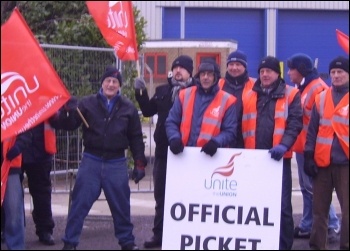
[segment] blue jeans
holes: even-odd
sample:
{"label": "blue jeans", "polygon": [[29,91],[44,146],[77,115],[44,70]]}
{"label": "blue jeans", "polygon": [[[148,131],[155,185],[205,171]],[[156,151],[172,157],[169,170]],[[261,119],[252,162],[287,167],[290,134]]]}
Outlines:
{"label": "blue jeans", "polygon": [[116,160],[103,161],[84,154],[78,172],[72,195],[72,200],[71,207],[69,212],[64,237],[61,239],[66,243],[76,246],[79,244],[79,239],[81,234],[84,221],[94,202],[99,198],[102,188],[103,190],[113,218],[115,236],[119,241],[119,245],[123,246],[134,243],[133,228],[130,216],[130,193],[129,180],[127,168],[126,159],[124,158]]}
{"label": "blue jeans", "polygon": [[25,250],[25,223],[24,214],[25,216],[24,207],[24,197],[22,185],[20,179],[20,173],[16,173],[14,174],[9,174],[7,182],[5,195],[3,203],[3,208],[5,215],[5,219],[4,234],[5,240],[8,250]]}
{"label": "blue jeans", "polygon": [[[312,178],[304,172],[304,156],[300,153],[296,153],[296,159],[298,167],[299,184],[301,190],[303,201],[303,213],[302,218],[298,226],[305,231],[311,232],[312,222],[313,222],[312,207],[313,196],[312,189]],[[329,212],[329,216],[328,229],[338,229],[340,224],[334,206],[331,204]]]}

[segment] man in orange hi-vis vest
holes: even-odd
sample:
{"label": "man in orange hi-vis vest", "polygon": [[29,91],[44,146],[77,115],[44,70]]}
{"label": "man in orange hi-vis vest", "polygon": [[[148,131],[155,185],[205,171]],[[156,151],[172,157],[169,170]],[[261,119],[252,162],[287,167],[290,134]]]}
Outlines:
{"label": "man in orange hi-vis vest", "polygon": [[235,104],[236,98],[224,91],[220,90],[218,83],[220,76],[219,66],[212,60],[200,63],[198,71],[195,77],[199,77],[200,84],[180,90],[178,98],[177,96],[166,120],[166,131],[171,152],[175,154],[179,154],[184,151],[184,146],[191,146],[202,147],[201,152],[213,156],[219,147],[225,147],[235,143],[237,126],[237,121]]}
{"label": "man in orange hi-vis vest", "polygon": [[304,165],[304,171],[309,175],[313,177],[313,222],[309,244],[311,249],[327,249],[328,219],[328,214],[333,192],[335,190],[341,209],[340,249],[349,250],[349,59],[341,56],[331,60],[329,67],[329,71],[332,82],[331,88],[327,89],[316,96],[315,105],[313,106],[305,144],[304,156],[305,160]]}
{"label": "man in orange hi-vis vest", "polygon": [[[309,238],[310,236],[312,224],[312,196],[313,198],[312,189],[312,177],[308,176],[304,171],[304,157],[303,153],[306,139],[307,130],[310,119],[311,111],[317,94],[328,88],[328,85],[321,79],[317,70],[314,66],[313,61],[310,56],[303,53],[296,53],[287,60],[288,71],[288,75],[291,81],[299,90],[301,94],[301,98],[303,113],[303,128],[296,141],[293,147],[295,154],[298,167],[298,173],[299,183],[303,201],[303,209],[302,218],[294,230],[294,238]],[[338,236],[340,224],[334,206],[331,204],[329,215],[329,228],[328,242],[335,242],[338,240]]]}
{"label": "man in orange hi-vis vest", "polygon": [[294,227],[291,198],[292,194],[291,160],[292,156],[291,149],[302,128],[302,113],[300,95],[299,91],[295,88],[287,85],[281,75],[279,60],[274,57],[269,56],[261,59],[258,70],[259,76],[252,89],[248,94],[243,97],[243,107],[242,130],[245,148],[250,149],[267,149],[274,160],[279,161],[283,158],[282,190],[281,203],[281,215],[280,234],[279,249],[284,250],[291,250],[293,243],[293,237]]}
{"label": "man in orange hi-vis vest", "polygon": [[218,83],[220,88],[234,96],[237,100],[236,101],[236,111],[238,123],[237,130],[237,135],[236,144],[229,147],[238,148],[244,148],[244,143],[242,133],[242,127],[241,123],[242,119],[242,97],[246,95],[249,90],[251,90],[256,80],[250,77],[249,77],[247,69],[247,57],[245,53],[241,50],[237,50],[229,54],[226,61],[227,65],[227,69],[224,78],[221,78]]}
{"label": "man in orange hi-vis vest", "polygon": [[53,237],[53,230],[55,225],[52,213],[51,200],[52,186],[50,172],[51,174],[53,156],[56,152],[56,138],[55,129],[60,129],[55,115],[49,119],[28,130],[31,136],[30,139],[30,146],[26,148],[22,149],[22,174],[26,173],[28,181],[28,188],[33,201],[33,209],[32,216],[36,229],[36,233],[41,243],[45,245],[54,245],[55,243]]}

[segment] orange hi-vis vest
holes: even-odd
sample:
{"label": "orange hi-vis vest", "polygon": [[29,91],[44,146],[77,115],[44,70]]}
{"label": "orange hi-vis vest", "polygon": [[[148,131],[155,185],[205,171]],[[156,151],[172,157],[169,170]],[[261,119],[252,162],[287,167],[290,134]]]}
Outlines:
{"label": "orange hi-vis vest", "polygon": [[316,96],[316,108],[320,116],[319,127],[318,133],[316,138],[316,142],[314,159],[316,163],[319,167],[328,167],[330,164],[331,154],[331,150],[333,138],[335,132],[339,140],[340,144],[346,155],[349,160],[349,92],[343,97],[335,108],[332,97],[332,88],[330,88]]}
{"label": "orange hi-vis vest", "polygon": [[[16,136],[8,138],[3,141],[3,146],[2,153],[5,159],[5,157],[8,152],[14,145],[16,141]],[[22,154],[21,154],[16,157],[10,162],[10,167],[13,168],[21,168],[22,160]]]}
{"label": "orange hi-vis vest", "polygon": [[[249,78],[249,79],[245,84],[242,94],[242,97],[244,97],[249,91],[250,90],[253,88],[255,82],[253,78]],[[220,79],[218,83],[220,89],[222,90],[224,86],[225,82],[225,79],[224,78],[220,78]]]}
{"label": "orange hi-vis vest", "polygon": [[292,148],[292,150],[299,153],[303,153],[305,144],[306,142],[306,136],[310,119],[312,108],[314,104],[316,95],[324,90],[329,88],[325,82],[320,78],[317,78],[310,82],[305,88],[301,94],[301,103],[303,111],[303,126],[302,130],[298,136],[296,141]]}
{"label": "orange hi-vis vest", "polygon": [[[207,108],[203,116],[203,118],[199,136],[197,140],[196,146],[200,147],[209,141],[212,137],[217,135],[220,133],[221,123],[226,111],[230,106],[236,102],[236,98],[233,96],[221,90],[220,89],[214,98]],[[182,115],[182,119],[180,129],[182,136],[182,142],[186,147],[189,137],[190,133],[193,114],[192,115],[192,110],[194,106],[195,96],[197,88],[198,87],[194,86],[179,91],[179,98],[181,102],[183,111]]]}
{"label": "orange hi-vis vest", "polygon": [[[242,126],[242,130],[245,148],[250,149],[255,149],[256,139],[255,140],[256,133],[257,107],[257,93],[252,90],[243,99],[243,109]],[[284,97],[277,100],[275,108],[275,126],[273,136],[273,147],[280,143],[284,133],[286,127],[286,123],[288,116],[288,106],[293,100],[298,91],[296,88],[287,85],[286,88]],[[284,158],[292,158],[292,151],[290,150],[285,153]]]}
{"label": "orange hi-vis vest", "polygon": [[56,139],[55,130],[50,124],[47,120],[44,123],[44,132],[45,148],[46,152],[50,154],[54,154],[57,152],[56,143]]}

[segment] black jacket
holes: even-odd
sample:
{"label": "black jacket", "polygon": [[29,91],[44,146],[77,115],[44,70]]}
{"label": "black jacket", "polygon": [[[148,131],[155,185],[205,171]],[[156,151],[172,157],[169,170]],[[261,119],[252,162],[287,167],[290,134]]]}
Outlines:
{"label": "black jacket", "polygon": [[231,94],[235,97],[236,97],[236,104],[235,102],[238,125],[237,123],[237,131],[236,144],[235,144],[229,147],[238,148],[244,148],[244,143],[242,131],[242,117],[243,113],[242,98],[243,88],[244,90],[245,85],[249,79],[249,77],[247,72],[246,70],[243,74],[237,77],[233,77],[226,72],[225,79],[225,83],[222,89],[223,90]]}
{"label": "black jacket", "polygon": [[[273,136],[275,120],[274,118],[275,114],[275,109],[276,103],[278,99],[284,97],[285,93],[286,84],[283,79],[279,78],[272,84],[273,86],[271,91],[267,94],[262,88],[260,78],[256,81],[253,87],[253,91],[257,92],[257,114],[256,137],[256,149],[269,149],[273,147]],[[298,92],[291,103],[288,107],[288,114],[287,123],[282,139],[280,143],[284,145],[289,149],[293,146],[297,137],[302,129],[302,114],[301,99],[300,92]]]}
{"label": "black jacket", "polygon": [[[83,97],[79,104],[79,109],[89,125],[89,129],[83,124],[83,138],[84,152],[88,153],[103,159],[113,159],[123,157],[126,149],[130,148],[134,160],[140,160],[146,165],[147,161],[144,152],[145,149],[140,119],[136,108],[132,102],[125,97],[119,96],[115,99],[115,103],[111,108],[109,113],[106,104],[106,98],[100,93]],[[65,130],[72,130],[76,129],[82,124],[82,120],[76,110],[73,110],[68,113],[62,110],[59,117],[61,124]]]}
{"label": "black jacket", "polygon": [[[165,127],[165,121],[173,104],[172,97],[172,90],[173,86],[170,83],[156,87],[155,93],[150,100],[146,91],[142,92],[142,96],[138,90],[135,91],[135,96],[138,103],[142,112],[143,116],[148,117],[158,114],[158,118],[155,131],[154,132],[154,140],[156,144],[155,152],[155,156],[160,157],[166,158],[167,156],[168,142]],[[192,84],[188,86],[194,85],[195,80],[193,77]]]}
{"label": "black jacket", "polygon": [[[320,116],[319,112],[318,112],[315,103],[312,108],[312,112],[308,129],[305,147],[305,151],[310,151],[315,152],[316,140],[319,128]],[[346,165],[350,162],[340,144],[338,137],[336,133],[334,133],[334,138],[332,142],[331,153],[331,164],[335,164]],[[349,81],[345,85],[341,86],[332,86],[332,99],[335,108],[340,101],[349,91]]]}

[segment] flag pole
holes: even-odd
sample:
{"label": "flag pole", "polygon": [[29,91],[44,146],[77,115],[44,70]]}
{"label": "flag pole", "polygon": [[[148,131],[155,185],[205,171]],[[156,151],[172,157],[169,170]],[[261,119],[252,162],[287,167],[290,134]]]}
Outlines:
{"label": "flag pole", "polygon": [[76,109],[83,122],[88,129],[89,127],[89,125],[84,117],[81,112],[79,108],[77,107]]}

